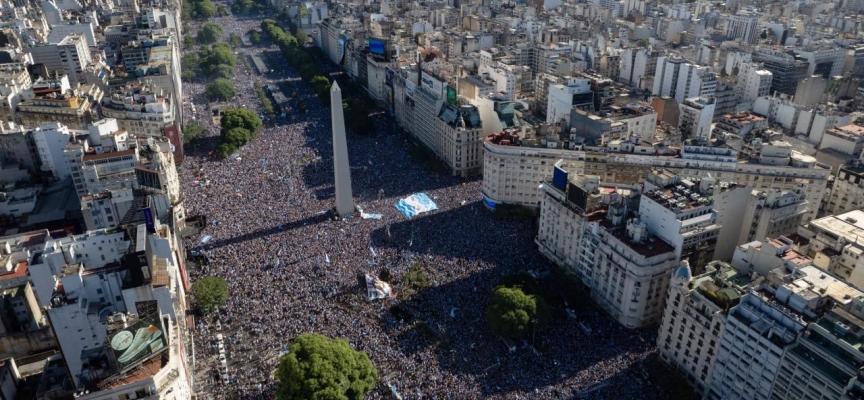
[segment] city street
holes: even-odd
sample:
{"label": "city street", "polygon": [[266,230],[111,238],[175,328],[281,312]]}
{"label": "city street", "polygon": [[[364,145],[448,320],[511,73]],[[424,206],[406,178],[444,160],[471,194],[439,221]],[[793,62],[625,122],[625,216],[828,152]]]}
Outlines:
{"label": "city street", "polygon": [[[304,114],[295,109],[298,99],[292,99],[286,120],[270,115],[255,139],[238,151],[237,156],[222,160],[214,156],[219,127],[211,125],[202,83],[184,84],[186,121],[190,121],[194,104],[196,121],[207,128],[206,137],[186,147],[186,157],[180,173],[187,215],[207,215],[209,226],[185,245],[208,256],[209,265],[190,271],[193,281],[204,274],[225,277],[230,287],[229,303],[217,313],[225,341],[230,383],[224,386],[217,377],[216,319],[198,321],[195,334],[196,390],[204,399],[270,399],[276,386],[272,376],[279,356],[301,332],[315,332],[349,341],[356,349],[366,351],[379,372],[379,383],[366,398],[450,398],[454,399],[623,398],[666,398],[666,394],[643,378],[646,360],[656,358],[656,331],[626,331],[591,304],[570,304],[594,333],[587,335],[564,312],[556,313],[551,325],[538,329],[535,352],[525,342],[513,353],[488,329],[484,317],[488,295],[502,276],[550,267],[533,244],[534,220],[496,217],[480,203],[480,178],[465,181],[427,170],[406,134],[394,130],[389,116],[379,113],[373,117],[378,131],[348,135],[354,199],[366,212],[382,214],[382,220],[354,218],[331,221],[324,212],[333,206],[333,169],[329,111],[286,64],[274,65],[264,52],[279,52],[274,46],[235,49],[239,53],[260,54],[274,72],[261,76],[246,69],[238,57],[233,80],[239,95],[221,108],[241,107],[261,113],[261,105],[252,84],[270,85],[290,81],[309,110]],[[367,303],[365,286],[358,285],[357,273],[379,273],[382,268],[390,269],[397,298]],[[424,191],[440,209],[408,220],[393,206],[399,199]],[[260,19],[225,17],[212,19],[230,33],[241,35],[260,26]],[[413,264],[422,268],[431,284],[411,295],[401,278]],[[572,298],[563,279],[554,273],[542,283],[558,298]]]}

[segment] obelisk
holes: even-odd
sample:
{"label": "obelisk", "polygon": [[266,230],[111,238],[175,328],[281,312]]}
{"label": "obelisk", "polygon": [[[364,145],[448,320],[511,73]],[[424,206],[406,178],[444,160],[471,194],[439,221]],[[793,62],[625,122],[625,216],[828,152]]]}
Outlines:
{"label": "obelisk", "polygon": [[333,81],[331,88],[331,113],[335,191],[336,207],[336,211],[339,216],[345,216],[354,212],[354,207],[346,137],[342,101],[341,91],[336,81]]}

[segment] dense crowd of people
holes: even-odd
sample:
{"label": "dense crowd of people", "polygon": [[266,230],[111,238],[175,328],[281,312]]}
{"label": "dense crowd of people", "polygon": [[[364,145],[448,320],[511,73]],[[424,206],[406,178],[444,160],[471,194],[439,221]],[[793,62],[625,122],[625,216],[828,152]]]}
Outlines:
{"label": "dense crowd of people", "polygon": [[[548,266],[533,244],[533,221],[497,217],[482,207],[479,180],[464,180],[428,171],[418,161],[407,136],[395,129],[386,114],[374,116],[377,132],[348,135],[354,199],[368,213],[382,214],[382,219],[336,218],[327,212],[333,205],[333,173],[329,111],[290,69],[272,65],[277,70],[261,77],[238,63],[234,80],[239,96],[224,106],[262,111],[251,83],[293,82],[297,95],[286,109],[288,117],[269,116],[256,138],[233,157],[218,159],[212,154],[218,127],[211,122],[201,83],[183,85],[188,97],[184,116],[206,127],[206,137],[186,147],[186,158],[180,171],[187,215],[207,215],[208,225],[198,236],[187,239],[187,248],[204,255],[209,262],[191,270],[192,280],[209,274],[226,278],[230,288],[229,300],[217,315],[229,352],[230,384],[214,377],[198,390],[215,399],[271,399],[278,383],[272,378],[280,356],[298,334],[310,331],[348,340],[355,348],[366,352],[379,372],[379,383],[367,398],[427,398],[441,399],[630,398],[663,398],[661,390],[643,380],[645,360],[655,356],[653,332],[625,330],[591,306],[579,307],[579,318],[592,326],[593,334],[583,333],[574,321],[562,316],[519,343],[514,353],[487,328],[484,315],[488,294],[502,276]],[[215,350],[205,344],[215,336],[214,322],[201,322],[196,325],[196,368],[216,372]],[[366,287],[358,282],[358,273],[377,274],[385,268],[392,272],[393,299],[366,301]],[[408,220],[393,205],[398,199],[417,192],[426,192],[440,209]],[[401,278],[413,265],[422,269],[430,285],[409,296]],[[259,24],[258,20],[227,17],[216,20],[229,33],[243,34]],[[306,114],[295,109],[297,100],[309,105]],[[277,51],[263,46],[246,52]]]}

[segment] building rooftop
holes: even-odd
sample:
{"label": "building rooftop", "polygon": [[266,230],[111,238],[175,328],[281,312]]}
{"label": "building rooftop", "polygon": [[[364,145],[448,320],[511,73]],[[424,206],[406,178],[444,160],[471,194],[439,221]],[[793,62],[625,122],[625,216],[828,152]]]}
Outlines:
{"label": "building rooftop", "polygon": [[632,250],[645,258],[649,258],[666,253],[675,254],[675,248],[664,241],[660,238],[652,235],[648,239],[641,243],[633,243],[628,237],[624,226],[615,226],[608,219],[604,219],[599,222],[605,228],[609,234],[628,246]]}
{"label": "building rooftop", "polygon": [[741,124],[755,123],[758,122],[765,121],[765,118],[756,114],[749,112],[743,112],[735,114],[723,114],[721,121],[724,119],[730,122],[735,122]]}
{"label": "building rooftop", "polygon": [[129,150],[119,151],[113,152],[109,152],[98,154],[94,152],[89,152],[82,157],[84,162],[91,161],[101,160],[106,159],[117,157],[121,157],[129,155],[135,155],[135,149],[131,149]]}
{"label": "building rooftop", "polygon": [[860,210],[855,210],[842,214],[829,216],[811,221],[810,225],[833,235],[842,237],[848,242],[854,243],[860,246],[864,247],[864,211]]}
{"label": "building rooftop", "polygon": [[653,200],[657,203],[676,213],[688,211],[697,208],[709,206],[713,204],[713,200],[709,196],[701,194],[695,187],[689,189],[684,185],[678,184],[676,185],[671,185],[661,189],[649,190],[644,192],[643,195]]}

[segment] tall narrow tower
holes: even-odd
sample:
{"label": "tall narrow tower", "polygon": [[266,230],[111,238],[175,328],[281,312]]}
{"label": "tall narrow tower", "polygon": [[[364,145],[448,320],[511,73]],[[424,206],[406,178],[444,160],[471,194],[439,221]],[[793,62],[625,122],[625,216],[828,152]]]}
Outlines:
{"label": "tall narrow tower", "polygon": [[341,90],[336,82],[334,81],[331,88],[331,113],[333,152],[336,210],[339,216],[344,216],[353,213],[354,209],[347,145],[344,121]]}

